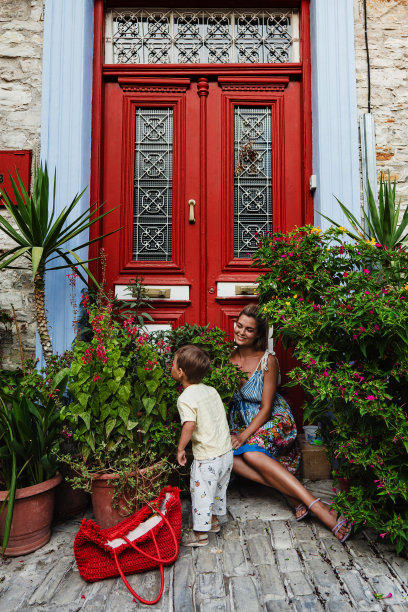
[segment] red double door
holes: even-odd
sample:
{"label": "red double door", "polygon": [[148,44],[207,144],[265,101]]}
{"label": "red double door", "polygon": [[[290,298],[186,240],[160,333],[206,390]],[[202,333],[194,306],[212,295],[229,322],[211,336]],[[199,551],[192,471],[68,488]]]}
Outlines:
{"label": "red double door", "polygon": [[145,76],[124,70],[105,75],[103,113],[102,151],[100,173],[100,198],[110,208],[116,206],[116,210],[104,218],[100,231],[107,232],[122,226],[122,231],[105,239],[104,246],[108,255],[107,284],[120,296],[124,296],[124,287],[137,275],[142,276],[155,305],[152,314],[157,324],[210,323],[231,331],[234,318],[243,306],[254,299],[250,294],[259,272],[251,266],[251,256],[256,248],[257,235],[278,228],[291,228],[306,222],[311,209],[307,185],[307,149],[302,79],[300,74],[285,74],[228,69],[201,71],[196,67],[194,71],[164,70]]}

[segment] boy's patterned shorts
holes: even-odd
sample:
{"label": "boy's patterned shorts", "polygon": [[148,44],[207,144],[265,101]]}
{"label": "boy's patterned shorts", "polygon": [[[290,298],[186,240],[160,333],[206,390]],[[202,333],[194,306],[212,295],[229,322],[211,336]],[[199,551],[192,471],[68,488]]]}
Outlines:
{"label": "boy's patterned shorts", "polygon": [[211,527],[211,520],[212,514],[219,515],[226,515],[226,492],[232,470],[233,458],[232,450],[221,456],[206,460],[194,460],[191,466],[190,479],[190,487],[192,504],[193,524],[193,529],[197,531],[209,531]]}

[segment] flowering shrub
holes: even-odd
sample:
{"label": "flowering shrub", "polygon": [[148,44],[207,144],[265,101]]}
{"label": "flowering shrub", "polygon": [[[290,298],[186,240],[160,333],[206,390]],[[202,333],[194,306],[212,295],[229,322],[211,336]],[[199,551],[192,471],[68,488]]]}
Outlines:
{"label": "flowering shrub", "polygon": [[261,239],[253,262],[266,268],[258,280],[261,308],[286,346],[292,348],[298,364],[289,374],[293,384],[301,384],[309,399],[305,407],[305,416],[308,420],[321,423],[322,432],[335,469],[334,474],[337,479],[350,479],[352,485],[349,493],[339,493],[335,499],[335,507],[348,515],[357,528],[372,526],[383,537],[388,536],[396,545],[397,552],[401,552],[408,540],[408,249],[400,246],[391,251],[374,240],[349,243],[343,240],[344,228],[335,228],[323,233],[320,229],[307,226],[285,234],[276,232]]}
{"label": "flowering shrub", "polygon": [[87,296],[83,296],[83,304],[88,310],[89,319],[93,334],[89,343],[77,339],[73,348],[73,362],[70,369],[69,389],[74,401],[63,409],[62,416],[78,445],[78,451],[90,467],[98,455],[97,469],[102,469],[100,463],[105,453],[110,454],[109,464],[112,468],[112,456],[117,455],[119,461],[137,448],[151,442],[150,429],[155,421],[154,430],[166,428],[166,436],[161,436],[160,450],[164,451],[165,443],[175,442],[177,431],[168,432],[166,427],[171,416],[171,407],[166,400],[167,388],[165,372],[159,362],[159,351],[167,348],[153,347],[147,334],[140,331],[132,319],[126,319],[123,323],[113,318],[111,304],[89,305]]}

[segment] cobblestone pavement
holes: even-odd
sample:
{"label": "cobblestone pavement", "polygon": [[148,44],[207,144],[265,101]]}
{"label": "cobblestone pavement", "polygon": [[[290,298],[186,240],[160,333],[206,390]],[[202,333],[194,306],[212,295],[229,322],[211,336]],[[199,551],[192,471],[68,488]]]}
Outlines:
{"label": "cobblestone pavement", "polygon": [[[54,526],[52,539],[45,547],[27,556],[2,561],[0,567],[0,611],[97,612],[101,611],[122,612],[143,608],[163,612],[204,612],[317,611],[344,612],[355,610],[371,612],[385,610],[396,612],[408,610],[408,560],[396,556],[390,546],[376,541],[375,534],[367,532],[343,546],[315,519],[309,517],[300,523],[294,521],[293,512],[280,495],[261,486],[247,484],[232,487],[228,494],[228,516],[219,534],[210,534],[210,546],[196,549],[181,548],[179,558],[173,566],[165,569],[165,590],[159,605],[145,606],[134,602],[120,579],[110,579],[92,584],[83,581],[76,568],[72,547],[74,537],[80,523],[80,518]],[[159,591],[159,571],[131,576],[129,580],[135,590],[147,599]],[[330,480],[306,484],[314,494],[328,501],[332,490]],[[183,521],[189,523],[189,503],[186,499],[183,503]],[[391,598],[378,600],[373,594],[393,594]]]}

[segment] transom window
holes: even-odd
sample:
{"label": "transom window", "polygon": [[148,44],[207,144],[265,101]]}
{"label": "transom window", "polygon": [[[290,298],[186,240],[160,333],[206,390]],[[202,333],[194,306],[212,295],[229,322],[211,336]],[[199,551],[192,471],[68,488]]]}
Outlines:
{"label": "transom window", "polygon": [[106,15],[105,42],[105,62],[117,64],[198,63],[283,63],[300,61],[299,40],[299,18],[298,11],[280,9],[268,11],[239,11],[227,12],[216,10],[179,11],[141,10],[131,11],[124,9],[107,11]]}

